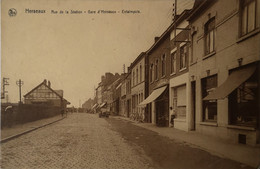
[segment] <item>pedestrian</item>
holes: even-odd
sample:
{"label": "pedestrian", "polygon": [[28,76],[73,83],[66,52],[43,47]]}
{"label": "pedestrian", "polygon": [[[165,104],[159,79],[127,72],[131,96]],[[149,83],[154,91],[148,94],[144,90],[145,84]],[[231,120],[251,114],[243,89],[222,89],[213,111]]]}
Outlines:
{"label": "pedestrian", "polygon": [[65,112],[66,112],[66,115],[65,115],[67,118],[68,110],[67,108]]}
{"label": "pedestrian", "polygon": [[61,115],[63,118],[65,111],[64,113],[64,109],[61,109]]}

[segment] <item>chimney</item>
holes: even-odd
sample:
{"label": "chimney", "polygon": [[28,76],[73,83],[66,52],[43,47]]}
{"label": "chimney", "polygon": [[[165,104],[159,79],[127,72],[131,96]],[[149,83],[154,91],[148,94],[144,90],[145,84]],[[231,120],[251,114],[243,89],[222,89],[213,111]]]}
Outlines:
{"label": "chimney", "polygon": [[52,82],[48,81],[48,87],[52,88],[51,87],[51,83]]}
{"label": "chimney", "polygon": [[105,80],[105,76],[102,75],[101,78],[101,82],[104,82]]}
{"label": "chimney", "polygon": [[43,84],[47,84],[47,80],[45,78],[43,82],[45,83]]}
{"label": "chimney", "polygon": [[156,43],[159,39],[161,37],[156,37],[154,38],[155,42]]}

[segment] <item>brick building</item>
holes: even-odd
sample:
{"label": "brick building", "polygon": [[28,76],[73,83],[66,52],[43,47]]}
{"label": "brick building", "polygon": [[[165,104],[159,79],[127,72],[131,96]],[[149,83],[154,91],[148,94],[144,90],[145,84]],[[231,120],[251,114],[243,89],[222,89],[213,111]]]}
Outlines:
{"label": "brick building", "polygon": [[142,102],[138,105],[147,105],[147,113],[150,118],[151,122],[159,126],[169,126],[169,88],[170,66],[170,34],[171,26],[159,37],[155,37],[155,42],[147,52],[146,51],[147,57],[147,62],[149,67],[148,89],[149,96]]}

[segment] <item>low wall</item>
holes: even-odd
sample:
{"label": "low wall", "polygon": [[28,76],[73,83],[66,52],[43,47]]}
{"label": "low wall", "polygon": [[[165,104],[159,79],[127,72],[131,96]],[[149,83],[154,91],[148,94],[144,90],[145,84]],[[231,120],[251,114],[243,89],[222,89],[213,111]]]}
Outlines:
{"label": "low wall", "polygon": [[10,109],[6,111],[4,106],[1,106],[1,127],[10,127],[15,124],[21,124],[38,120],[45,118],[54,117],[52,116],[58,115],[61,113],[61,109],[62,108],[58,107],[43,105],[36,105],[23,104],[16,106],[12,106],[12,109]]}

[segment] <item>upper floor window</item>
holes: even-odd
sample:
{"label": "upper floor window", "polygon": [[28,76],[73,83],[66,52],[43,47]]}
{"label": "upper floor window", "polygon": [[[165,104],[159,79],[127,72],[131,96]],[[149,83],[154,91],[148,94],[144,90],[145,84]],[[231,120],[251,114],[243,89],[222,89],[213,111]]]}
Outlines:
{"label": "upper floor window", "polygon": [[158,70],[158,66],[159,62],[157,58],[155,65],[155,80],[159,79],[158,78],[158,73],[159,75]]}
{"label": "upper floor window", "polygon": [[187,62],[186,64],[188,54],[187,49],[187,45],[186,44],[180,47],[180,70],[185,69],[187,66]]}
{"label": "upper floor window", "polygon": [[176,51],[172,53],[171,56],[171,73],[176,73]]}
{"label": "upper floor window", "polygon": [[161,64],[162,62],[161,66],[162,65],[161,69],[162,67],[162,76],[165,76],[166,70],[166,56],[165,53],[162,57]]}
{"label": "upper floor window", "polygon": [[133,71],[133,87],[135,84],[135,71]]}
{"label": "upper floor window", "polygon": [[136,84],[138,84],[138,67],[136,70]]}
{"label": "upper floor window", "polygon": [[154,74],[153,68],[154,70],[153,64],[151,64],[150,69],[150,82],[153,82],[153,76],[154,78],[153,72]]}
{"label": "upper floor window", "polygon": [[249,33],[254,30],[258,27],[259,27],[259,11],[260,1],[258,0],[241,0],[241,34],[242,36],[248,33]]}
{"label": "upper floor window", "polygon": [[140,82],[142,82],[142,65],[140,65]]}
{"label": "upper floor window", "polygon": [[212,53],[215,49],[215,18],[211,18],[205,25],[205,55]]}

